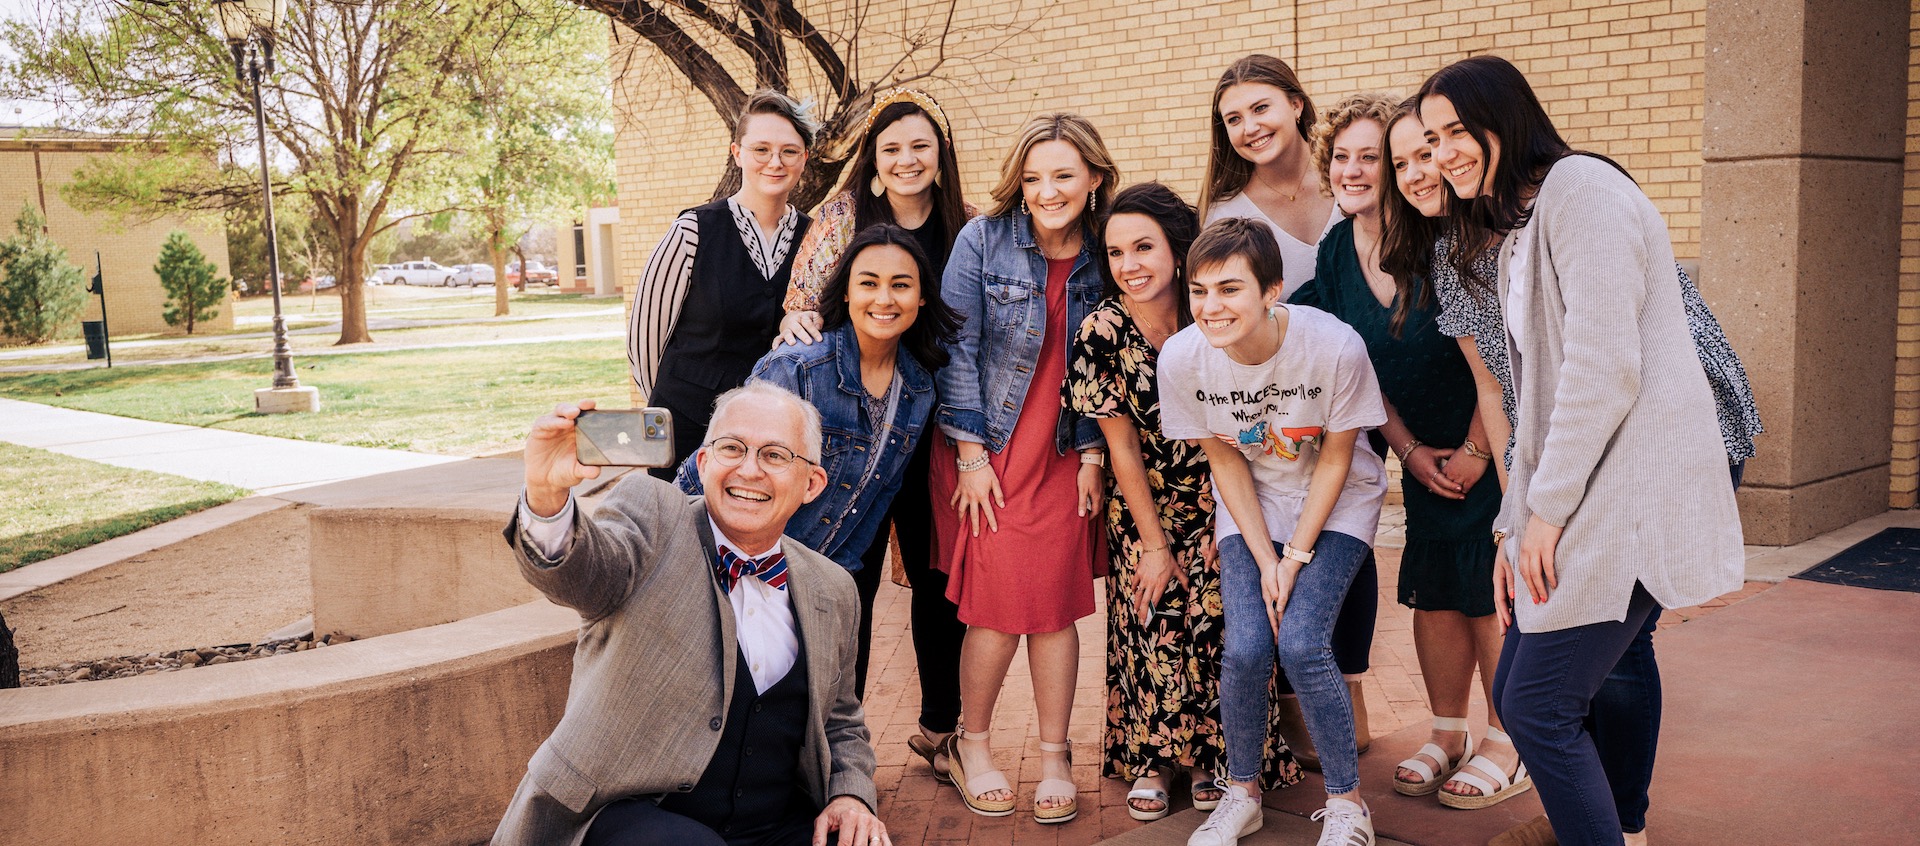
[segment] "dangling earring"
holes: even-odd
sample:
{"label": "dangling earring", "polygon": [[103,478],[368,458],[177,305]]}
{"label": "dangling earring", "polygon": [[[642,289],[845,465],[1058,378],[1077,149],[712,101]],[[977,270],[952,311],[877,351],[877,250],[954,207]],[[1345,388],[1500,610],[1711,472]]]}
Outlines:
{"label": "dangling earring", "polygon": [[937,187],[942,186],[942,173],[940,170],[936,170],[933,180],[933,184]]}
{"label": "dangling earring", "polygon": [[1097,205],[1098,201],[1096,192],[1090,191],[1088,199],[1089,205],[1089,213],[1097,212]]}
{"label": "dangling earring", "polygon": [[1020,210],[1022,215],[1032,216],[1031,215],[1024,197],[1021,201]]}
{"label": "dangling earring", "polygon": [[883,196],[885,190],[883,185],[877,175],[871,178],[869,185],[869,189],[874,197],[878,197]]}

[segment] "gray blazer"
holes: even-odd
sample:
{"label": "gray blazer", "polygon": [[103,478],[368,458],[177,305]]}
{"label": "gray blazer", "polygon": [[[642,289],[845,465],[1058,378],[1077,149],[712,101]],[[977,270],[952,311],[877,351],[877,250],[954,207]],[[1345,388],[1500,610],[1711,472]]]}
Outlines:
{"label": "gray blazer", "polygon": [[[1664,608],[1692,605],[1741,588],[1744,569],[1742,533],[1712,395],[1688,329],[1674,258],[1664,219],[1632,180],[1599,158],[1572,155],[1555,163],[1535,200],[1527,252],[1534,283],[1526,314],[1506,313],[1517,410],[1511,474],[1498,525],[1515,531],[1506,551],[1511,562],[1530,515],[1565,529],[1555,554],[1558,585],[1545,604],[1533,604],[1523,582],[1516,588],[1515,611],[1521,632],[1542,632],[1625,618],[1634,584],[1639,581]],[[1515,233],[1501,247],[1498,281],[1503,308],[1507,301]]]}
{"label": "gray blazer", "polygon": [[[570,548],[560,561],[546,561],[515,521],[506,528],[526,579],[554,602],[579,610],[582,617],[565,713],[549,738],[539,747],[492,841],[496,844],[579,844],[598,809],[621,798],[692,790],[717,748],[737,674],[735,624],[731,605],[711,572],[712,543],[703,499],[684,495],[667,483],[636,472],[623,479],[589,520],[576,508]],[[811,707],[797,768],[809,796],[822,806],[834,796],[849,795],[875,807],[874,753],[853,686],[859,606],[854,584],[844,568],[789,538],[783,537],[793,609],[804,647]]]}

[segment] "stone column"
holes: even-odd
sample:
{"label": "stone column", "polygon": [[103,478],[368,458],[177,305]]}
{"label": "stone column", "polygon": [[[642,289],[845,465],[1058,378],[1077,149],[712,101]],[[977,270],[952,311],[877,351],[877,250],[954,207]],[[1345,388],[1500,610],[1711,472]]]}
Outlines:
{"label": "stone column", "polygon": [[1908,50],[1909,4],[1872,0],[1708,0],[1706,25],[1702,259],[1703,291],[1746,364],[1767,429],[1739,497],[1749,544],[1792,544],[1888,508]]}

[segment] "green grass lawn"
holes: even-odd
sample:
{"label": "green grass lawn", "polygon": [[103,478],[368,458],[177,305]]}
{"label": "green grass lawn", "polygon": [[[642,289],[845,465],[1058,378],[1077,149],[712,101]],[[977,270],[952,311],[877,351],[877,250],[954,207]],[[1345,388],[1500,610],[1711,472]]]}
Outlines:
{"label": "green grass lawn", "polygon": [[0,489],[22,493],[0,511],[0,573],[246,496],[248,492],[228,485],[192,480],[160,473],[121,468],[49,452],[0,442]]}
{"label": "green grass lawn", "polygon": [[489,454],[517,449],[534,419],[559,401],[592,398],[610,407],[627,407],[629,394],[624,339],[594,340],[294,358],[300,383],[319,388],[322,410],[316,414],[260,415],[253,413],[253,390],[271,386],[271,362],[265,359],[178,365],[122,367],[44,374],[0,375],[0,395],[20,400],[131,417],[313,441],[466,456]]}

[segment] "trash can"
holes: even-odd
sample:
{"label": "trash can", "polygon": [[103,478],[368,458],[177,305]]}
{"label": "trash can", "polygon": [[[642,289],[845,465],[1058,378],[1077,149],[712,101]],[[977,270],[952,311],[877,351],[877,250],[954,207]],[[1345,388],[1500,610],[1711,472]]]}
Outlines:
{"label": "trash can", "polygon": [[83,321],[82,325],[87,349],[87,360],[105,359],[107,352],[107,339],[104,319],[103,321]]}

